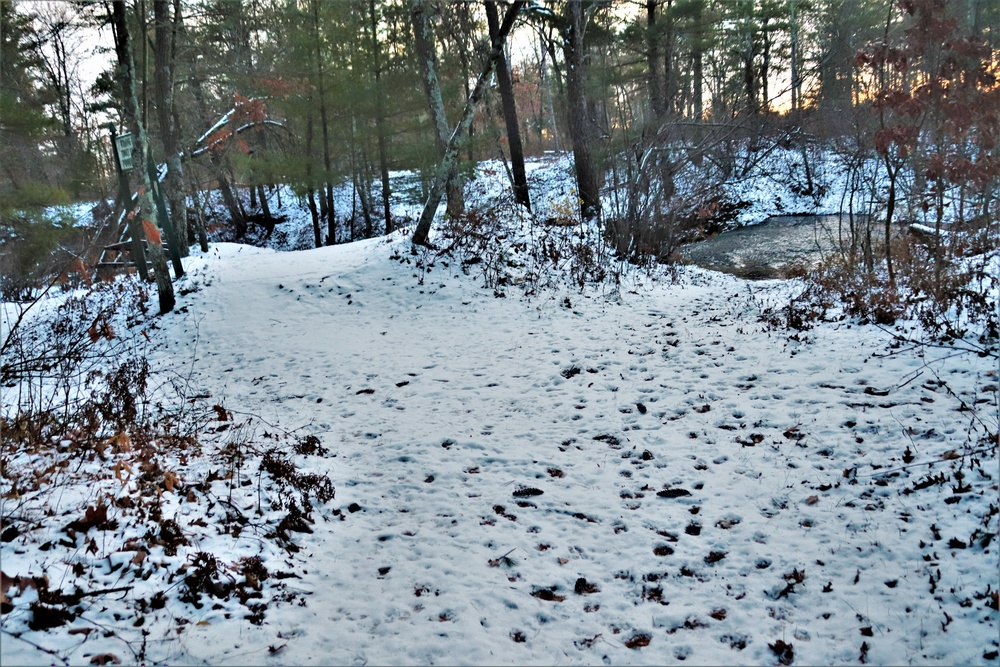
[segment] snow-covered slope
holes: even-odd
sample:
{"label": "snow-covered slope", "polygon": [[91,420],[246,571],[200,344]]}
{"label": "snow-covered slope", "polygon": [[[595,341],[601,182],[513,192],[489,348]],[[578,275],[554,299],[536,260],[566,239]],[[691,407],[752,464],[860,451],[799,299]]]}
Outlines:
{"label": "snow-covered slope", "polygon": [[[483,288],[481,266],[416,250],[399,233],[386,238],[292,253],[221,242],[186,260],[176,311],[135,328],[136,349],[151,360],[154,385],[176,386],[207,410],[202,449],[160,451],[157,509],[180,529],[183,540],[149,533],[124,497],[137,493],[136,471],[114,468],[102,450],[52,487],[6,494],[3,516],[18,516],[18,528],[0,541],[5,607],[0,618],[2,664],[149,662],[188,664],[841,664],[997,664],[997,458],[998,380],[995,362],[952,349],[893,341],[893,335],[920,340],[920,329],[863,327],[843,318],[800,331],[779,328],[802,285],[788,281],[750,281],[683,266],[668,281],[633,275],[621,290],[549,288],[530,298]],[[333,501],[316,503],[308,531],[276,539],[274,519],[288,512],[287,496],[261,469],[267,447],[285,448],[304,474],[328,475],[337,489]],[[536,211],[573,209],[565,159],[554,157],[531,164]],[[729,194],[750,203],[740,221],[807,206],[784,190],[746,181]],[[82,604],[44,629],[31,629],[42,578]],[[286,192],[275,248],[287,249],[310,241],[308,216]],[[483,164],[469,200],[490,203],[505,186],[501,164]],[[195,603],[200,553],[214,554],[224,586]],[[8,453],[12,470],[30,471],[36,453]],[[262,583],[244,576],[253,557],[272,575]],[[107,510],[106,520],[78,519],[87,507]],[[321,444],[293,450],[292,441],[308,435]],[[398,202],[400,216],[418,211],[419,201]]]}
{"label": "snow-covered slope", "polygon": [[[248,526],[236,540],[190,523],[194,505],[171,504],[195,551],[210,544],[222,563],[257,552],[271,571],[289,571],[293,602],[269,605],[261,625],[250,625],[233,602],[195,609],[178,601],[178,588],[166,590],[167,605],[144,616],[146,660],[191,664],[525,664],[555,663],[828,664],[996,664],[996,544],[969,543],[989,503],[997,504],[997,450],[964,458],[971,413],[996,429],[996,372],[986,360],[935,349],[886,351],[887,333],[841,321],[793,335],[760,322],[762,308],[787,305],[792,284],[753,282],[687,268],[676,285],[644,285],[613,298],[573,291],[499,300],[445,259],[424,270],[399,237],[293,254],[222,244],[189,262],[178,311],[157,320],[150,362],[162,373],[190,368],[189,391],[275,426],[317,436],[329,452],[302,464],[332,477],[337,499],[315,510],[313,533],[296,535],[299,553],[275,552]],[[27,631],[21,596],[3,624],[3,664],[36,664],[54,659],[33,646],[55,647],[75,663],[122,649],[121,637],[140,636],[129,617],[114,619],[114,601],[88,615],[115,633],[69,635],[74,623],[47,631]],[[35,553],[18,542],[0,544],[7,574],[39,574]],[[971,490],[956,493],[953,472],[961,466]],[[914,490],[940,472],[950,481]],[[165,558],[154,546],[149,562]]]}

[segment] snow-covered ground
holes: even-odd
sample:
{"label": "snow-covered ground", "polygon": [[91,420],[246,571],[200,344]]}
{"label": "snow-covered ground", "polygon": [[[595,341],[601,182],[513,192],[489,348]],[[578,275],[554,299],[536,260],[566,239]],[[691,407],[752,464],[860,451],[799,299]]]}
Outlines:
{"label": "snow-covered ground", "polygon": [[[181,529],[184,541],[146,534],[136,513],[113,502],[135,491],[137,477],[96,456],[82,464],[88,476],[62,476],[57,487],[4,499],[4,512],[50,509],[52,516],[0,543],[0,565],[9,606],[0,618],[0,663],[11,664],[136,662],[210,664],[998,664],[997,529],[998,484],[996,362],[953,349],[895,343],[891,334],[920,335],[906,324],[888,331],[843,320],[823,322],[805,332],[778,328],[761,314],[782,313],[800,286],[790,281],[748,281],[687,266],[671,282],[638,276],[621,289],[552,289],[530,297],[484,289],[476,266],[418,251],[400,235],[296,253],[222,243],[186,260],[177,310],[137,327],[134,336],[160,382],[171,378],[188,396],[211,405],[205,456],[163,450],[163,468],[177,472],[158,497],[160,511]],[[314,508],[310,531],[273,539],[278,489],[257,471],[268,442],[286,449],[302,472],[330,476],[337,497]],[[29,629],[42,575],[52,588],[81,592],[78,613],[48,629]],[[215,554],[228,589],[190,602],[199,551]],[[220,451],[243,442],[253,444],[231,470],[219,469]],[[261,583],[239,562],[256,555],[271,576]],[[110,499],[105,520],[80,516],[103,495]],[[10,468],[38,465],[37,453],[11,457]],[[293,439],[317,437],[320,445],[292,450]],[[234,513],[249,519],[232,531]]]}
{"label": "snow-covered ground", "polygon": [[[803,195],[796,187],[804,184],[802,155],[800,151],[775,149],[754,163],[745,177],[725,180],[722,189],[729,201],[737,206],[734,224],[754,225],[776,215],[809,214],[831,214],[839,211],[845,180],[830,156],[823,159],[812,156],[816,163],[810,166],[816,183],[822,186],[824,195]],[[527,159],[526,167],[534,212],[539,219],[574,215],[577,209],[571,153],[562,152]],[[250,227],[251,239],[255,244],[282,251],[307,249],[315,246],[310,213],[304,197],[298,197],[289,187],[282,187],[280,193],[273,191],[268,195],[270,209],[275,216],[282,219],[268,239],[262,228]],[[419,174],[411,171],[392,171],[390,175],[392,198],[391,210],[397,226],[418,220],[424,203]],[[480,162],[475,171],[476,176],[467,186],[467,199],[470,207],[491,206],[500,194],[510,190],[509,177],[503,163],[499,159]],[[348,220],[352,211],[357,214],[355,238],[363,236],[359,201],[351,184],[343,183],[334,188],[334,206],[338,221],[338,240],[351,238]],[[616,203],[610,177],[602,197],[605,210],[612,216],[616,215]],[[697,167],[689,164],[679,177],[680,182],[696,177]],[[215,191],[208,202],[211,209],[222,210],[221,195]],[[380,210],[379,185],[374,184],[373,204]],[[751,162],[751,157],[741,154],[740,159]]]}

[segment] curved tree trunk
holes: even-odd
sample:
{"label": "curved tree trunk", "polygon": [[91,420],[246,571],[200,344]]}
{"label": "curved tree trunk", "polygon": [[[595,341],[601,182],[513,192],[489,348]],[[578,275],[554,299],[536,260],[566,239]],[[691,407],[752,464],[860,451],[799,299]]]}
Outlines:
{"label": "curved tree trunk", "polygon": [[[446,116],[437,73],[437,66],[427,0],[412,0],[412,20],[415,37],[415,46],[420,63],[424,86],[430,113],[434,128],[439,157],[444,160],[451,133]],[[446,185],[448,206],[447,211],[449,216],[458,217],[464,213],[464,183],[457,169],[457,162],[453,161],[450,167]]]}
{"label": "curved tree trunk", "polygon": [[475,112],[483,95],[489,75],[503,47],[503,43],[512,28],[518,14],[526,0],[515,0],[509,9],[498,31],[496,38],[492,39],[492,48],[485,65],[477,80],[471,95],[466,104],[462,117],[449,140],[430,192],[412,238],[413,243],[419,245],[428,245],[428,238],[432,221],[444,192],[449,173],[453,169]]}

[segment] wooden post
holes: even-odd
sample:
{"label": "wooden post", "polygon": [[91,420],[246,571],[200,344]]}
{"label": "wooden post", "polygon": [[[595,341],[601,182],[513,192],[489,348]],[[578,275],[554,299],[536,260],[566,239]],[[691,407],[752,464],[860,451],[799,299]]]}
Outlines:
{"label": "wooden post", "polygon": [[131,207],[131,194],[126,177],[121,165],[121,161],[116,139],[117,135],[113,124],[109,123],[107,127],[110,132],[119,187],[119,192],[131,239],[131,249],[133,262],[141,279],[145,282],[150,282],[150,276],[146,261],[142,230],[136,215],[129,215]]}
{"label": "wooden post", "polygon": [[157,217],[161,228],[166,232],[170,255],[176,278],[182,277],[184,272],[180,257],[179,241],[176,237],[175,230],[167,212],[154,163],[151,157],[147,161],[149,178],[156,207]]}

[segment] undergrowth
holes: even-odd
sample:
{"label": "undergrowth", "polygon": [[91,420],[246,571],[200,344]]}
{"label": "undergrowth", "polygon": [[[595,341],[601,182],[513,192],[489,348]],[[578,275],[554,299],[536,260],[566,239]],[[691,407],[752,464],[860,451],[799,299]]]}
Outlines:
{"label": "undergrowth", "polygon": [[285,580],[296,576],[291,556],[302,548],[299,535],[311,532],[314,521],[340,515],[319,509],[335,497],[333,482],[324,474],[299,470],[307,458],[317,460],[327,452],[317,438],[286,432],[251,415],[238,415],[205,395],[191,397],[184,393],[185,382],[152,371],[145,357],[154,321],[145,317],[146,290],[136,282],[121,281],[49,303],[43,302],[5,323],[2,368],[3,405],[0,414],[0,554],[0,629],[8,638],[33,643],[26,632],[66,627],[77,645],[62,650],[43,649],[64,664],[82,644],[91,644],[98,655],[113,656],[124,647],[130,661],[145,661],[148,647],[147,616],[166,615],[179,633],[204,608],[260,625],[269,606],[280,603],[306,604],[303,596],[288,589]]}

